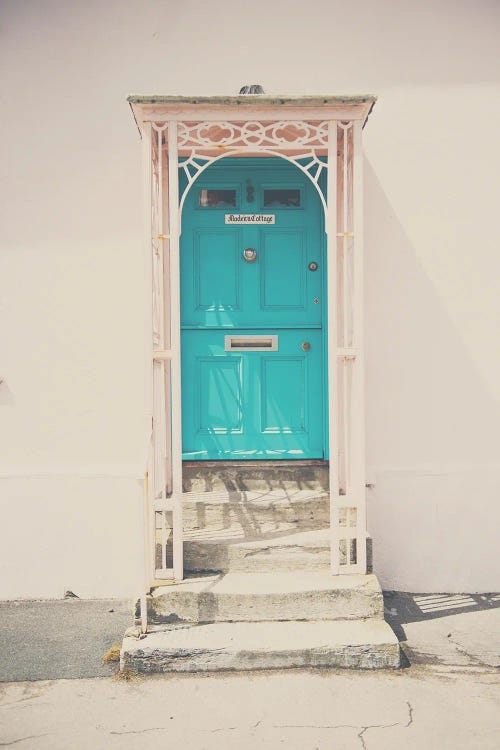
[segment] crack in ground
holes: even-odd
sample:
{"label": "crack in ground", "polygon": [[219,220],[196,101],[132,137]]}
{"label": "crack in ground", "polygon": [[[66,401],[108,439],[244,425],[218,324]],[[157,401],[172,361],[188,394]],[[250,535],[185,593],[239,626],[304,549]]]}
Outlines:
{"label": "crack in ground", "polygon": [[147,728],[139,730],[122,730],[124,731],[116,730],[111,730],[109,734],[116,735],[141,734],[152,731],[163,731],[167,729],[167,727],[154,727],[150,728]]}
{"label": "crack in ground", "polygon": [[20,738],[7,742],[0,742],[0,747],[6,747],[22,742],[32,739],[44,737],[49,736],[48,734],[42,734],[38,735],[33,735]]}
{"label": "crack in ground", "polygon": [[[392,728],[401,724],[399,721],[395,723],[390,725],[370,725],[361,728],[361,730],[357,735],[360,740],[363,750],[367,750],[367,748],[364,736],[368,729],[383,728]],[[413,723],[413,708],[409,701],[405,701],[408,709],[408,722],[402,727],[407,728]]]}
{"label": "crack in ground", "polygon": [[298,725],[273,725],[273,728],[300,728],[323,729],[336,729],[347,728],[356,730],[360,730],[357,735],[361,743],[363,750],[367,750],[367,747],[364,735],[370,729],[378,729],[393,728],[401,725],[405,728],[407,728],[413,724],[414,720],[413,716],[414,710],[410,702],[406,700],[406,704],[408,711],[408,721],[403,725],[399,722],[387,725],[373,725],[361,726],[361,727],[353,725],[322,725],[314,724],[308,725],[304,724]]}
{"label": "crack in ground", "polygon": [[42,696],[44,691],[43,690],[37,691],[28,689],[30,688],[25,688],[21,697],[16,698],[0,705],[0,708],[4,708],[14,706],[18,706],[22,703],[26,703],[27,701],[34,700]]}
{"label": "crack in ground", "polygon": [[[337,725],[304,724],[296,725],[272,725],[273,728],[281,728],[300,729],[304,728],[313,729],[329,729],[333,730],[346,728],[348,729],[359,730],[357,734],[363,750],[367,750],[365,735],[368,730],[373,729],[384,729],[399,726],[406,728],[412,725],[414,721],[413,716],[414,709],[409,701],[405,701],[408,711],[408,718],[406,724],[399,722],[386,725],[368,725],[364,726],[343,724]],[[138,734],[153,731],[161,731],[167,729],[166,727],[153,727],[140,730],[114,730],[109,733],[115,735]],[[231,726],[217,728],[210,730],[204,730],[214,733],[239,730],[238,726]],[[259,719],[252,727],[254,729],[262,725],[263,719]],[[23,738],[20,740],[13,741],[18,742],[28,738]],[[9,745],[14,743],[5,743]]]}
{"label": "crack in ground", "polygon": [[[32,709],[33,705],[26,703],[20,705],[20,701],[14,701],[0,705],[0,709],[6,709],[6,708],[10,709],[15,708],[19,710],[26,709]],[[43,706],[49,706],[53,704],[46,702],[36,703],[36,707]],[[27,701],[30,699],[20,699],[23,701]]]}
{"label": "crack in ground", "polygon": [[365,742],[364,735],[369,729],[388,728],[392,728],[398,726],[401,722],[397,722],[389,725],[369,725],[361,728],[361,730],[357,735],[360,740],[363,750],[368,750]]}
{"label": "crack in ground", "polygon": [[[239,727],[231,726],[229,727],[225,727],[217,728],[210,730],[205,730],[203,731],[208,731],[212,733],[227,731],[231,731],[239,729]],[[262,718],[258,720],[257,719],[256,723],[250,726],[250,729],[255,729],[261,725],[263,721],[263,718]]]}
{"label": "crack in ground", "polygon": [[465,647],[458,643],[450,636],[448,638],[449,642],[453,644],[458,652],[466,656],[470,661],[472,665],[480,666],[484,667],[488,665],[478,657],[474,656],[475,655],[469,653]]}
{"label": "crack in ground", "polygon": [[353,725],[322,725],[314,724],[310,725],[304,724],[299,725],[272,725],[273,728],[302,728],[325,729],[337,729],[344,728],[357,729],[360,727]]}
{"label": "crack in ground", "polygon": [[220,728],[216,728],[211,730],[207,730],[213,733],[226,731],[230,731],[238,729],[238,727],[224,727]]}

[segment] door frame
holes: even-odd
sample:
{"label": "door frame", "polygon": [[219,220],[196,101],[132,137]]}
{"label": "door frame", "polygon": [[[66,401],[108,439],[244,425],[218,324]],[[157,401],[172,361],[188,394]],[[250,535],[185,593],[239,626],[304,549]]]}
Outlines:
{"label": "door frame", "polygon": [[[150,305],[148,370],[150,374],[147,411],[151,419],[147,475],[146,554],[149,579],[182,578],[182,456],[181,427],[179,241],[183,200],[191,186],[207,167],[227,155],[277,155],[295,164],[315,185],[324,206],[327,252],[328,378],[329,472],[331,535],[331,573],[366,573],[366,539],[363,318],[363,241],[362,130],[376,97],[322,97],[282,98],[243,96],[192,99],[184,97],[128,97],[143,140],[143,165],[146,218],[146,259]],[[178,169],[183,168],[189,183],[184,194],[179,195]],[[159,516],[161,562],[155,557]],[[167,545],[173,540],[173,560],[167,561]],[[321,179],[326,171],[326,187],[321,189]]]}

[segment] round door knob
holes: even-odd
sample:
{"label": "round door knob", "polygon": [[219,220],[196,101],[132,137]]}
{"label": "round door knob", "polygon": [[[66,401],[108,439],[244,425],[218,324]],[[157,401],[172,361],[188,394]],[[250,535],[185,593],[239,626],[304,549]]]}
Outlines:
{"label": "round door knob", "polygon": [[257,257],[257,252],[255,249],[251,248],[246,248],[243,252],[243,259],[248,263],[252,263],[256,261]]}
{"label": "round door knob", "polygon": [[308,265],[309,270],[313,272],[317,271],[318,267],[318,263],[316,262],[310,262]]}
{"label": "round door knob", "polygon": [[311,348],[311,344],[308,342],[303,342],[301,345],[302,350],[307,351],[309,351]]}

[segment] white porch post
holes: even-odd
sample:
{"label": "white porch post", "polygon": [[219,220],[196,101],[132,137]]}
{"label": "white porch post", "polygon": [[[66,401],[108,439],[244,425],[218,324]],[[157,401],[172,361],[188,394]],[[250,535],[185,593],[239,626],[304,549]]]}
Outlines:
{"label": "white porch post", "polygon": [[331,540],[331,572],[335,575],[339,573],[339,516],[338,425],[338,406],[337,329],[338,293],[337,280],[337,121],[329,121],[328,130],[327,210],[326,230],[327,236],[327,312],[328,334],[328,397],[329,449],[329,484]]}
{"label": "white porch post", "polygon": [[[163,131],[153,126],[152,143],[154,157],[152,225],[151,229],[152,243],[153,303],[153,434],[154,456],[154,498],[165,500],[167,480],[166,472],[167,460],[167,423],[165,377],[168,363],[157,356],[158,352],[164,351],[166,346],[164,271],[164,215],[163,206],[164,200],[163,149]],[[167,566],[162,562],[162,568]]]}
{"label": "white porch post", "polygon": [[351,429],[351,443],[350,448],[353,501],[357,508],[357,544],[356,548],[357,564],[360,573],[366,573],[367,564],[366,557],[366,529],[365,446],[364,363],[364,326],[363,243],[363,162],[362,139],[362,124],[359,120],[353,122],[354,133],[353,138],[353,229],[354,241],[353,274],[354,278],[353,291],[353,347],[355,354],[352,364]]}
{"label": "white porch post", "polygon": [[147,297],[149,301],[145,318],[146,332],[145,338],[147,370],[145,386],[147,450],[146,457],[146,472],[144,482],[142,515],[143,563],[143,581],[141,590],[140,603],[141,629],[144,634],[147,630],[147,605],[146,594],[149,588],[154,568],[154,541],[152,532],[154,520],[151,516],[151,507],[149,495],[153,471],[152,450],[153,388],[153,317],[152,274],[152,241],[151,234],[152,212],[152,174],[151,123],[146,123],[143,128],[142,139],[142,155],[145,243],[144,247],[146,276],[145,280]]}
{"label": "white porch post", "polygon": [[[362,122],[358,121],[330,123],[328,150],[328,206],[327,235],[328,263],[328,375],[329,397],[330,487],[331,545],[331,573],[366,573],[365,427],[364,422],[363,295],[363,227],[362,144],[361,140]],[[340,152],[337,158],[337,148],[340,140]]]}
{"label": "white porch post", "polygon": [[171,433],[172,459],[172,492],[173,514],[173,562],[174,578],[180,581],[183,577],[183,529],[182,506],[182,455],[181,380],[180,299],[180,264],[178,158],[177,121],[168,121],[168,183],[169,205],[169,233],[170,237],[169,248],[171,335]]}

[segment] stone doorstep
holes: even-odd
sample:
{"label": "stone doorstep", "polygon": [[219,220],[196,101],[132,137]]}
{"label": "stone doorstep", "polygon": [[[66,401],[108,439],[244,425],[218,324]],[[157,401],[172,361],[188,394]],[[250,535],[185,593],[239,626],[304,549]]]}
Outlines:
{"label": "stone doorstep", "polygon": [[310,502],[316,500],[322,500],[328,504],[329,493],[321,489],[305,489],[280,487],[271,489],[240,491],[223,489],[203,492],[183,492],[182,496],[184,508],[191,503],[202,503],[208,505],[230,504],[239,507],[274,508],[282,506],[287,506],[296,503]]}
{"label": "stone doorstep", "polygon": [[290,492],[282,489],[277,491],[253,492],[238,493],[228,492],[183,493],[183,523],[185,532],[194,531],[225,529],[236,532],[240,531],[246,536],[269,533],[276,531],[319,529],[329,526],[329,499],[327,494],[315,492],[297,490]]}
{"label": "stone doorstep", "polygon": [[262,548],[278,547],[289,547],[320,548],[329,547],[330,537],[330,529],[326,527],[321,529],[301,531],[269,533],[267,537],[256,536],[250,539],[246,538],[241,530],[229,528],[189,530],[184,532],[184,543],[192,542],[200,543],[241,546],[256,551]]}
{"label": "stone doorstep", "polygon": [[216,490],[235,490],[239,491],[260,490],[275,488],[321,489],[326,490],[328,486],[328,463],[323,461],[274,461],[249,461],[183,462],[183,486],[185,492],[210,492]]}
{"label": "stone doorstep", "polygon": [[246,622],[297,620],[353,620],[361,618],[383,618],[383,597],[377,578],[372,575],[353,575],[331,576],[329,572],[274,572],[260,573],[232,573],[192,577],[179,584],[167,587],[157,587],[148,599],[148,619],[153,623],[189,622],[196,623],[248,621]]}
{"label": "stone doorstep", "polygon": [[[321,529],[265,536],[255,539],[246,539],[242,530],[233,529],[203,530],[186,532],[184,540],[184,558],[186,571],[249,572],[326,570],[330,565],[330,529]],[[372,560],[372,547],[371,538],[367,538],[367,550],[368,572],[371,572]]]}
{"label": "stone doorstep", "polygon": [[400,666],[399,642],[388,624],[382,620],[372,619],[349,622],[344,621],[326,622],[295,622],[221,623],[193,626],[174,626],[147,634],[141,638],[126,636],[123,641],[121,653],[121,668],[144,673],[167,672],[206,672],[210,671],[332,667],[363,669],[396,668]]}
{"label": "stone doorstep", "polygon": [[298,491],[314,491],[319,493],[328,491],[328,483],[314,480],[303,480],[297,479],[292,476],[284,479],[277,479],[262,477],[254,474],[243,480],[239,479],[228,481],[219,476],[215,475],[208,481],[199,479],[183,483],[183,494],[208,494],[215,491],[241,493],[274,491],[282,489],[289,492]]}

